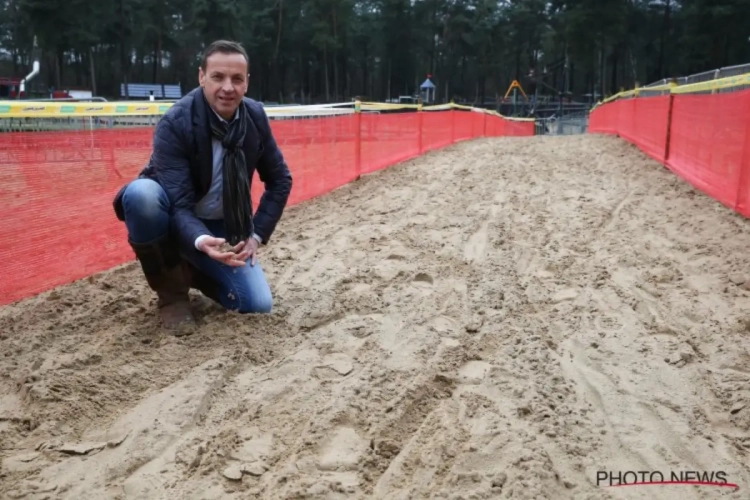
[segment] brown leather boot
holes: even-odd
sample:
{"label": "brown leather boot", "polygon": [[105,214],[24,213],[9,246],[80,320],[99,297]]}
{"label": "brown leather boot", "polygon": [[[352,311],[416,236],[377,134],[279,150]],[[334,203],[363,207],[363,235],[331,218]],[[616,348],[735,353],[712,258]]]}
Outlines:
{"label": "brown leather boot", "polygon": [[176,243],[166,237],[161,241],[146,245],[130,243],[140,263],[149,286],[155,291],[158,297],[158,306],[162,324],[166,329],[173,330],[176,335],[185,335],[196,324],[190,308],[189,295],[189,284],[183,271],[182,262]]}

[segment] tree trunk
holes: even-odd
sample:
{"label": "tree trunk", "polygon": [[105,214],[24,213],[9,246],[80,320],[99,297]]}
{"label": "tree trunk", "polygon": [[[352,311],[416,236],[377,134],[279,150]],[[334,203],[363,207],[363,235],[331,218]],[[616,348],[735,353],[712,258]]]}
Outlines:
{"label": "tree trunk", "polygon": [[330,102],[330,91],[329,80],[328,57],[328,50],[327,46],[324,46],[323,54],[324,56],[324,76],[325,92],[325,96],[326,102]]}
{"label": "tree trunk", "polygon": [[273,62],[273,69],[274,79],[276,83],[276,86],[279,90],[280,102],[284,102],[284,96],[283,85],[281,78],[279,64],[279,53],[282,33],[283,21],[283,0],[279,0],[278,9],[279,9],[276,41],[272,60]]}
{"label": "tree trunk", "polygon": [[119,3],[120,33],[119,41],[120,51],[120,64],[121,82],[125,87],[125,94],[129,97],[127,90],[127,85],[129,77],[129,71],[130,63],[129,65],[130,55],[126,45],[125,26],[125,11],[124,0],[120,0]]}
{"label": "tree trunk", "polygon": [[339,92],[340,88],[339,83],[339,72],[338,49],[337,22],[336,11],[334,8],[332,12],[333,24],[333,61],[334,83],[334,99],[338,100],[340,94]]}
{"label": "tree trunk", "polygon": [[94,96],[97,94],[96,79],[94,53],[93,47],[89,47],[89,59],[90,73],[90,77],[92,96]]}
{"label": "tree trunk", "polygon": [[[55,86],[57,90],[61,89],[63,84],[63,78],[64,50],[62,47],[58,47],[56,54],[56,65]],[[28,86],[27,89],[28,92]]]}
{"label": "tree trunk", "polygon": [[613,95],[618,93],[617,78],[617,71],[619,58],[618,57],[618,50],[616,49],[613,51],[611,65],[612,63],[611,74],[610,90]]}
{"label": "tree trunk", "polygon": [[666,39],[667,41],[667,34],[669,29],[669,25],[671,10],[671,0],[666,0],[664,16],[661,33],[658,66],[658,79],[667,78],[667,72],[664,66]]}
{"label": "tree trunk", "polygon": [[369,66],[368,62],[369,60],[368,47],[365,42],[363,45],[363,63],[362,67],[363,75],[363,83],[362,90],[367,97],[371,100],[372,88],[368,70]]}
{"label": "tree trunk", "polygon": [[158,30],[155,51],[154,57],[153,70],[153,83],[160,83],[160,70],[162,63],[162,28],[161,21]]}
{"label": "tree trunk", "polygon": [[391,93],[392,71],[392,60],[389,56],[388,64],[388,68],[387,89],[387,98],[390,102],[391,97]]}

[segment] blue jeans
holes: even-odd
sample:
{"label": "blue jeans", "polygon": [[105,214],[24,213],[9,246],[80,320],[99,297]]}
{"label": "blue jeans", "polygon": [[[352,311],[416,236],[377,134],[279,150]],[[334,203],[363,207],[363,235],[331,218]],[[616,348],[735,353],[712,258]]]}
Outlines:
{"label": "blue jeans", "polygon": [[[180,249],[183,258],[216,282],[219,288],[219,302],[224,308],[242,313],[268,313],[272,310],[273,301],[270,288],[260,264],[251,265],[250,261],[243,267],[236,268],[220,263],[194,247]],[[164,189],[156,182],[150,179],[136,179],[127,186],[122,197],[122,203],[125,216],[125,223],[130,240],[137,244],[147,244],[155,242],[168,235],[170,223],[169,218],[170,202]],[[222,220],[202,220],[215,237],[226,237]]]}

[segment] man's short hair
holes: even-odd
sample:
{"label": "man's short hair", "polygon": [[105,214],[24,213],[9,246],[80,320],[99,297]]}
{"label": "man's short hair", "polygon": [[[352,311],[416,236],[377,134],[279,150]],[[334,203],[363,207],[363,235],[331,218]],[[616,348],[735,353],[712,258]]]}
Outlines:
{"label": "man's short hair", "polygon": [[247,53],[240,43],[226,40],[217,40],[207,46],[202,55],[200,67],[205,71],[207,66],[207,61],[210,56],[215,53],[232,54],[239,54],[243,55],[247,63],[249,71],[249,58]]}

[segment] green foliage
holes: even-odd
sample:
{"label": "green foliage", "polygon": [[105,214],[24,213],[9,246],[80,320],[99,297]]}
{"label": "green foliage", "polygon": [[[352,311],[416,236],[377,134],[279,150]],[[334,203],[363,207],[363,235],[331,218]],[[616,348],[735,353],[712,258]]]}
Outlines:
{"label": "green foliage", "polygon": [[[37,39],[42,69],[39,81],[58,88],[95,86],[95,94],[117,99],[121,82],[180,83],[185,91],[197,84],[197,65],[202,48],[216,38],[240,40],[251,55],[251,96],[265,100],[302,103],[349,100],[355,96],[377,101],[415,93],[427,74],[432,74],[439,99],[480,103],[503,95],[513,79],[520,80],[527,93],[554,94],[553,89],[569,91],[575,97],[607,94],[659,79],[750,61],[750,0],[181,0],[103,0],[99,3],[82,0],[0,0],[0,47],[9,60],[0,64],[0,76],[23,76],[31,68],[33,39]],[[533,68],[536,76],[544,75],[544,86],[527,77]]]}

